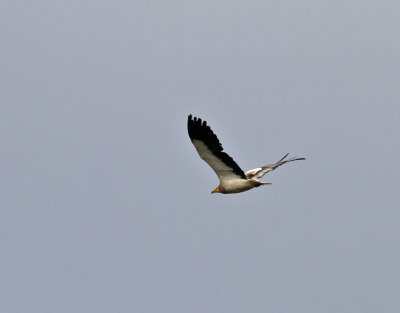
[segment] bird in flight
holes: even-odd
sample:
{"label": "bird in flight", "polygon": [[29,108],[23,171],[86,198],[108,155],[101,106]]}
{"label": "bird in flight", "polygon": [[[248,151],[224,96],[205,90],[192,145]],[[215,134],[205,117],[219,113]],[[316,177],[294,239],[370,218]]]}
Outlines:
{"label": "bird in flight", "polygon": [[206,121],[203,121],[199,118],[193,117],[189,114],[187,123],[189,136],[199,155],[214,171],[220,180],[220,184],[210,193],[221,193],[226,194],[243,192],[262,185],[272,184],[271,183],[258,181],[259,179],[269,172],[286,163],[299,160],[305,160],[305,158],[291,158],[287,159],[288,153],[276,163],[257,168],[244,172],[233,159],[225,152],[219,140],[208,125]]}

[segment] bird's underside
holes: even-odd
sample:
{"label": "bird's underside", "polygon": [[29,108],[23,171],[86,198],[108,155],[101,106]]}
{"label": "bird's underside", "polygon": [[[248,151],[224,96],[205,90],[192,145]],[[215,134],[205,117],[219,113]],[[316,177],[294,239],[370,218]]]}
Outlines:
{"label": "bird's underside", "polygon": [[224,152],[221,144],[216,136],[206,122],[189,114],[188,121],[188,130],[189,136],[199,155],[214,171],[218,177],[221,183],[211,193],[239,193],[263,185],[271,184],[257,180],[262,177],[267,173],[286,163],[299,160],[305,160],[305,158],[292,158],[286,159],[288,154],[275,163],[250,170],[245,173],[232,158],[228,154]]}

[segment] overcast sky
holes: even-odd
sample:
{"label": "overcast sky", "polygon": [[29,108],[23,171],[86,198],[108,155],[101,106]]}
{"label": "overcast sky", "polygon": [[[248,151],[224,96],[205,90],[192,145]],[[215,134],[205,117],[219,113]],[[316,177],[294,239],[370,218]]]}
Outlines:
{"label": "overcast sky", "polygon": [[[400,120],[400,1],[293,1],[173,1],[65,1],[4,1],[0,5],[0,165],[0,300],[2,312],[79,313],[141,312],[274,313],[397,313],[400,306],[400,202],[399,198]],[[227,151],[244,170],[275,162],[287,153],[308,159],[288,164],[263,177],[273,184],[236,195],[209,194],[219,184],[215,173],[199,158],[188,137],[186,126],[188,113],[207,120]]]}

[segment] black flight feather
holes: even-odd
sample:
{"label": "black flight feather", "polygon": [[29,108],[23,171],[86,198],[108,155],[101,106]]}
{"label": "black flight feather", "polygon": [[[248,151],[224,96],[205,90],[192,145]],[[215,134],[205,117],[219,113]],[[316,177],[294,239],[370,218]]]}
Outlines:
{"label": "black flight feather", "polygon": [[238,175],[243,179],[247,179],[244,172],[232,158],[227,153],[223,152],[223,148],[217,137],[208,125],[206,121],[202,121],[201,119],[196,117],[192,118],[192,115],[188,115],[188,131],[191,141],[195,140],[199,140],[203,142],[212,152],[215,155],[224,163],[231,168],[234,173]]}

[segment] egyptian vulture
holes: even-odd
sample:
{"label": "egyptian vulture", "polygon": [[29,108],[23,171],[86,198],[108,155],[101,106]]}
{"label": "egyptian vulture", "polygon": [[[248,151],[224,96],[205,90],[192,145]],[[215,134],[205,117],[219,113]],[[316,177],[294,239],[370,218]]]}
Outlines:
{"label": "egyptian vulture", "polygon": [[224,151],[222,146],[217,137],[208,125],[206,121],[203,121],[199,118],[193,117],[189,114],[188,119],[188,130],[189,136],[199,155],[215,172],[221,182],[211,193],[221,193],[226,194],[243,192],[262,185],[272,184],[270,183],[257,180],[262,177],[267,173],[286,163],[299,160],[305,160],[305,158],[292,158],[286,159],[288,153],[276,163],[264,166],[244,172],[232,158]]}

